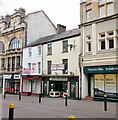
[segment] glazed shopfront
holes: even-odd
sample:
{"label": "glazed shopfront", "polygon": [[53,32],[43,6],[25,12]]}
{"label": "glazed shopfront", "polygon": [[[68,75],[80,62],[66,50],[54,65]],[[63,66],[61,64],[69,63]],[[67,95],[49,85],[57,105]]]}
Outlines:
{"label": "glazed shopfront", "polygon": [[19,94],[20,88],[20,74],[4,74],[2,78],[2,80],[0,84],[1,88],[3,88],[3,80],[4,82],[4,89],[7,93],[14,94]]}
{"label": "glazed shopfront", "polygon": [[42,86],[42,91],[44,96],[53,97],[53,98],[58,97],[64,97],[64,94],[67,93],[68,93],[68,97],[72,99],[78,99],[79,89],[78,80],[79,82],[79,77],[77,76],[52,76],[48,77],[43,77]]}
{"label": "glazed shopfront", "polygon": [[95,100],[102,99],[103,99],[103,95],[106,93],[108,96],[108,98],[109,100],[118,101],[118,65],[109,65],[107,66],[90,66],[84,67],[84,74],[87,74],[88,78],[88,94],[89,96],[93,96]]}
{"label": "glazed shopfront", "polygon": [[42,77],[37,75],[24,75],[22,79],[23,80],[22,85],[22,94],[25,95],[38,95],[41,91],[41,85]]}

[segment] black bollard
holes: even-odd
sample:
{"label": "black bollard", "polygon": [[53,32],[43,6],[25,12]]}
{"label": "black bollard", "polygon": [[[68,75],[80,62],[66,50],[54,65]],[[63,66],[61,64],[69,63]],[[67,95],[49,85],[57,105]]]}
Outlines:
{"label": "black bollard", "polygon": [[105,93],[104,98],[104,111],[107,111],[107,95]]}
{"label": "black bollard", "polygon": [[9,120],[13,120],[14,112],[14,104],[10,104],[9,107]]}
{"label": "black bollard", "polygon": [[6,91],[4,91],[4,100],[6,97]]}
{"label": "black bollard", "polygon": [[67,102],[68,94],[67,93],[63,94],[65,95],[65,106],[67,106]]}
{"label": "black bollard", "polygon": [[21,99],[21,92],[19,92],[19,102]]}
{"label": "black bollard", "polygon": [[41,103],[41,101],[42,93],[39,93],[39,103]]}

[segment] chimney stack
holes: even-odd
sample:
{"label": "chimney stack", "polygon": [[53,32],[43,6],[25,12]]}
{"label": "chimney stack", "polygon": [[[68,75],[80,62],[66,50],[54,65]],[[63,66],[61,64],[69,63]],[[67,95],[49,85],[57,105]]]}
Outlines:
{"label": "chimney stack", "polygon": [[66,31],[66,26],[59,24],[57,24],[57,32],[58,34],[62,32]]}

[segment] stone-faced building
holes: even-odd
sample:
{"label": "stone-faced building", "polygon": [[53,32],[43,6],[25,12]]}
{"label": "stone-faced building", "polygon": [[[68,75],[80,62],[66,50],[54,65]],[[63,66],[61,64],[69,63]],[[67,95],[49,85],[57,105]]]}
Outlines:
{"label": "stone-faced building", "polygon": [[[25,20],[25,10],[22,8],[18,9],[20,10],[16,10],[16,12],[12,15],[6,15],[6,16],[1,18],[0,21],[0,85],[1,89],[3,84],[3,93],[5,89],[8,93],[18,93],[20,89],[20,75],[22,68],[22,47],[25,46],[25,29],[26,25]],[[2,84],[2,79],[4,79],[3,82]]]}
{"label": "stone-faced building", "polygon": [[117,64],[118,56],[118,28],[117,24],[118,20],[118,1],[114,0],[81,0],[80,7],[81,13],[80,11],[81,25],[81,36],[83,43],[83,52],[81,68],[82,68],[82,86],[81,97],[84,98],[87,96],[91,96],[95,98],[103,98],[103,94],[105,93],[109,94],[109,99],[114,98],[111,100],[116,100],[117,98],[116,97],[118,93],[118,62]]}

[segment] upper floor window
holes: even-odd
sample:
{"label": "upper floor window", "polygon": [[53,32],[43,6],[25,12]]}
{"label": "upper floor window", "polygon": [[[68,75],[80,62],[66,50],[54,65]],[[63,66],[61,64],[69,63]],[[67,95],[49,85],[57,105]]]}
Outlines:
{"label": "upper floor window", "polygon": [[105,0],[100,0],[99,3],[99,5],[101,5],[105,3]]}
{"label": "upper floor window", "polygon": [[10,45],[9,49],[16,49],[20,48],[20,40],[17,38],[13,38],[10,43]]}
{"label": "upper floor window", "polygon": [[1,58],[1,68],[4,68],[5,66],[5,58]]}
{"label": "upper floor window", "polygon": [[0,54],[3,50],[4,52],[4,46],[3,42],[0,41]]}
{"label": "upper floor window", "polygon": [[63,42],[63,52],[68,52],[68,40],[64,41]]}
{"label": "upper floor window", "polygon": [[88,10],[92,8],[92,4],[88,4],[86,7],[87,11]]}
{"label": "upper floor window", "polygon": [[20,67],[20,56],[17,56],[16,63],[16,68]]}
{"label": "upper floor window", "polygon": [[8,57],[8,63],[7,70],[10,71],[11,63],[11,59],[12,58]]}
{"label": "upper floor window", "polygon": [[100,17],[104,17],[105,15],[105,6],[101,6],[100,9]]}
{"label": "upper floor window", "polygon": [[115,40],[111,39],[109,41],[109,48],[114,48],[114,41]]}
{"label": "upper floor window", "polygon": [[92,10],[86,12],[87,16],[87,20],[90,21],[88,20],[92,20]]}
{"label": "upper floor window", "polygon": [[101,42],[101,50],[105,49],[105,40],[104,40],[102,41]]}
{"label": "upper floor window", "polygon": [[51,74],[51,69],[52,61],[47,61],[47,70],[48,74]]}
{"label": "upper floor window", "polygon": [[15,57],[12,57],[12,71],[16,70],[15,69]]}
{"label": "upper floor window", "polygon": [[88,42],[88,51],[91,51],[91,42]]}
{"label": "upper floor window", "polygon": [[38,62],[38,72],[40,75],[41,71],[41,62]]}
{"label": "upper floor window", "polygon": [[88,4],[87,6],[86,4],[86,16],[87,18],[86,17],[87,21],[88,21],[92,19],[92,4]]}
{"label": "upper floor window", "polygon": [[29,50],[29,57],[32,56],[32,49],[31,48],[27,49]]}
{"label": "upper floor window", "polygon": [[38,46],[38,55],[41,55],[41,46]]}
{"label": "upper floor window", "polygon": [[47,53],[48,55],[52,55],[52,43],[48,43],[47,46]]}
{"label": "upper floor window", "polygon": [[28,68],[31,69],[31,63],[28,63]]}
{"label": "upper floor window", "polygon": [[68,74],[68,59],[63,59],[62,61],[64,65],[63,75],[64,74]]}
{"label": "upper floor window", "polygon": [[112,15],[113,13],[113,3],[109,4],[107,6],[107,13],[108,15]]}

